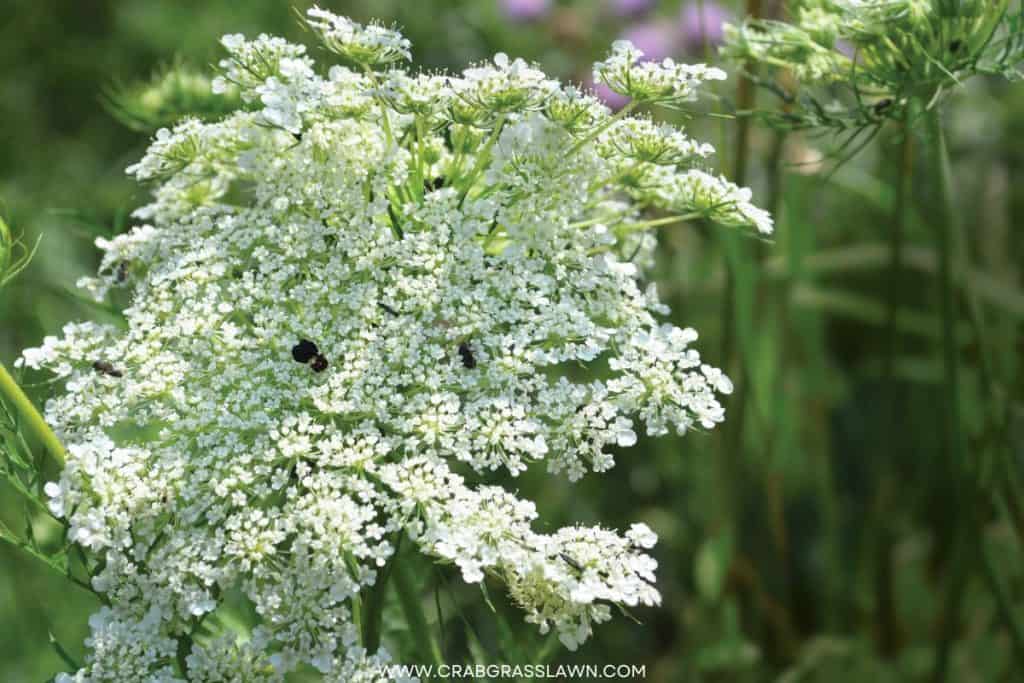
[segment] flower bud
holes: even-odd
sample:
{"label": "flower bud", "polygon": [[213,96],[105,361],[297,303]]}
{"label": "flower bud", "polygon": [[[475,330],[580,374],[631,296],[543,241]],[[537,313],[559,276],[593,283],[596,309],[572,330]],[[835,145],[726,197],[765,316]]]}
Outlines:
{"label": "flower bud", "polygon": [[188,115],[205,120],[212,120],[236,110],[240,104],[239,90],[221,78],[216,85],[210,77],[182,64],[177,64],[172,67],[156,73],[149,81],[112,90],[107,97],[108,108],[125,125],[134,130],[150,132],[159,128],[172,125]]}

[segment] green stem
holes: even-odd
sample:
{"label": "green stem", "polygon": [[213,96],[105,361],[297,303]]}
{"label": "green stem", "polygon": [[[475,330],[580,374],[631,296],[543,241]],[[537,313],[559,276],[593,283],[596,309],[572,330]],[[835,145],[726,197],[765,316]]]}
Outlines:
{"label": "green stem", "polygon": [[575,142],[569,149],[565,155],[566,158],[570,157],[581,149],[587,144],[596,138],[620,120],[624,118],[634,110],[639,105],[638,101],[634,99],[628,103],[621,109],[605,121],[604,123],[593,130],[589,131],[587,135]]}
{"label": "green stem", "polygon": [[[750,153],[749,139],[750,135],[750,117],[744,116],[737,119],[737,138],[734,162],[733,181],[737,184],[742,186],[746,185],[746,178]],[[744,111],[752,110],[756,100],[756,92],[754,86],[754,82],[751,78],[741,77],[737,86],[736,109]],[[762,0],[746,0],[746,15],[751,18],[758,18],[762,16]],[[744,71],[749,74],[756,75],[757,63],[751,60],[744,64]]]}
{"label": "green stem", "polygon": [[399,535],[395,542],[395,549],[387,563],[381,571],[361,607],[361,629],[363,646],[369,653],[376,653],[380,647],[384,605],[385,607],[388,582],[400,550],[403,536]]}
{"label": "green stem", "polygon": [[706,61],[709,62],[712,60],[711,47],[708,32],[703,28],[707,26],[707,20],[706,9],[704,0],[697,0],[696,4],[699,24],[702,27],[701,32],[701,53]]}
{"label": "green stem", "polygon": [[945,137],[939,113],[933,109],[925,115],[932,150],[929,159],[929,178],[937,195],[934,197],[932,223],[935,235],[939,261],[938,266],[940,293],[940,308],[942,323],[942,349],[945,379],[947,383],[946,410],[949,421],[947,427],[950,440],[951,473],[967,474],[966,450],[960,415],[959,397],[960,393],[959,362],[955,331],[957,319],[956,304],[956,286],[954,282],[952,264],[952,253],[955,230],[955,216],[953,207]]}
{"label": "green stem", "polygon": [[[775,463],[780,462],[779,453],[786,432],[788,404],[785,393],[787,375],[792,364],[791,355],[799,345],[798,341],[789,339],[791,291],[799,268],[795,249],[790,246],[789,276],[782,281],[774,297],[777,308],[775,325],[764,325],[765,335],[773,335],[777,340],[771,345],[778,350],[778,362],[763,380],[771,389],[770,400],[757,400],[756,396],[750,397],[763,437],[763,460],[769,468],[764,488],[764,516],[768,521],[776,557],[780,558],[778,573],[783,585],[790,587],[782,597],[783,607],[790,616],[799,612],[791,549],[791,533],[787,525],[785,497],[786,481]],[[784,179],[782,168],[786,139],[785,131],[776,131],[767,163],[766,208],[777,220],[781,216]],[[749,343],[741,344],[741,353],[748,377],[756,360]],[[754,258],[758,275],[762,271],[763,253],[755,244]],[[782,235],[787,244],[792,245],[797,236],[790,234]],[[757,301],[755,310],[763,310],[771,303]],[[751,336],[749,328],[739,333],[745,337]]]}
{"label": "green stem", "polygon": [[895,189],[895,196],[889,245],[890,250],[889,257],[887,312],[886,317],[886,330],[884,342],[883,376],[887,390],[891,392],[895,391],[894,380],[894,363],[897,352],[897,321],[899,314],[902,287],[904,252],[904,238],[907,219],[907,201],[909,197],[913,180],[913,134],[910,127],[911,108],[909,106],[900,127],[901,142],[900,147],[900,167]]}
{"label": "green stem", "polygon": [[703,213],[699,212],[695,212],[687,214],[682,214],[669,216],[640,222],[632,223],[621,226],[622,231],[628,233],[634,232],[648,228],[657,227],[695,220],[699,219],[703,217]]}
{"label": "green stem", "polygon": [[[900,395],[900,384],[895,377],[895,359],[899,351],[898,322],[903,285],[904,240],[907,221],[907,206],[913,182],[913,164],[914,160],[913,135],[910,125],[913,108],[908,107],[900,124],[899,168],[895,185],[895,198],[891,223],[886,322],[883,350],[883,387],[888,396],[889,415],[888,430],[890,447],[897,452],[899,448],[899,420],[903,405]],[[879,515],[875,531],[875,595],[879,626],[878,637],[880,651],[887,656],[893,655],[898,648],[898,632],[895,600],[897,594],[893,586],[894,567],[893,562],[894,534],[885,516],[894,501],[894,482],[890,460],[884,460],[881,484],[876,509]],[[891,458],[893,462],[898,453],[893,451]]]}
{"label": "green stem", "polygon": [[1024,547],[1024,504],[1022,504],[1015,472],[1010,468],[1005,469],[1001,483],[1002,498],[1007,509],[1007,515],[1010,519],[1017,536],[1020,545]]}
{"label": "green stem", "polygon": [[[374,99],[378,104],[380,108],[382,127],[385,133],[387,146],[390,149],[394,141],[394,136],[390,125],[389,108],[383,98],[375,94]],[[377,72],[368,66],[364,65],[364,72],[371,81],[373,86],[373,91],[377,92],[380,86]]]}
{"label": "green stem", "polygon": [[[983,535],[979,533],[974,537],[984,577],[995,600],[998,611],[1008,630],[1014,654],[1018,667],[1024,667],[1024,629],[1017,618],[1013,603],[995,567],[995,563],[988,552]],[[1024,671],[1024,668],[1018,668],[1017,671]]]}
{"label": "green stem", "polygon": [[33,547],[31,543],[21,539],[5,524],[0,520],[0,543],[6,543],[25,552],[35,559],[41,562],[62,577],[82,589],[91,593],[105,605],[109,603],[106,597],[94,589],[87,580],[83,580],[73,575],[70,570],[59,567],[52,558]]}
{"label": "green stem", "polygon": [[944,614],[938,641],[933,679],[937,683],[945,681],[948,675],[949,661],[960,615],[964,592],[968,583],[973,553],[968,548],[971,536],[978,531],[967,527],[972,518],[973,486],[968,485],[971,475],[966,458],[966,448],[960,415],[959,353],[956,342],[955,329],[957,319],[955,286],[952,269],[952,251],[956,227],[952,199],[946,144],[940,113],[935,107],[923,114],[928,147],[926,171],[928,192],[922,198],[925,203],[922,214],[928,216],[935,233],[935,241],[939,259],[938,270],[945,396],[946,475],[954,496],[952,509],[956,511],[952,559],[953,565],[944,605]]}
{"label": "green stem", "polygon": [[10,403],[19,416],[24,427],[47,452],[59,466],[63,467],[66,457],[66,453],[64,447],[31,401],[25,394],[3,364],[0,362],[0,395]]}
{"label": "green stem", "polygon": [[[728,363],[733,354],[735,343],[736,288],[737,268],[741,266],[733,260],[726,258],[726,284],[723,300],[723,329],[721,353],[723,367],[728,367]],[[733,172],[733,182],[740,186],[746,186],[750,154],[750,117],[740,117],[737,121],[737,133]],[[737,86],[736,105],[738,109],[752,109],[756,100],[756,94],[753,81],[748,78],[740,78]],[[761,0],[746,0],[746,15],[752,18],[759,18],[762,14]],[[731,252],[729,241],[736,239],[733,235],[721,233],[724,247],[728,256]],[[744,399],[742,385],[733,401],[738,406]],[[749,73],[756,71],[756,64],[751,61],[746,64],[744,68]],[[742,384],[745,367],[741,362],[740,380]]]}
{"label": "green stem", "polygon": [[439,644],[427,622],[415,581],[409,571],[409,556],[398,562],[394,572],[394,583],[410,634],[416,642],[419,654],[428,656],[436,666],[445,663]]}
{"label": "green stem", "polygon": [[[749,257],[737,234],[724,230],[718,232],[718,241],[724,257],[726,279],[721,311],[722,325],[719,365],[734,377],[736,389],[728,405],[729,417],[723,431],[723,456],[720,460],[718,477],[721,494],[720,523],[735,534],[736,521],[742,517],[742,503],[749,479],[748,469],[744,465],[743,453],[747,404],[750,399],[748,386],[749,370],[743,353],[739,353],[735,366],[733,362],[741,315],[748,314],[750,309],[740,310],[739,301],[748,297],[750,283],[742,281],[749,268]],[[736,142],[732,180],[739,186],[745,186],[750,152],[750,119],[745,117],[737,121]],[[738,109],[751,109],[757,97],[752,82],[749,78],[740,78],[737,86],[736,105]],[[756,19],[762,15],[761,0],[746,0],[746,15]],[[745,65],[748,72],[757,68],[752,61]]]}
{"label": "green stem", "polygon": [[504,127],[507,117],[504,113],[495,122],[491,134],[477,153],[474,164],[470,171],[465,178],[458,179],[463,185],[459,202],[460,208],[475,184],[478,175],[482,172],[491,158],[491,150],[497,142]]}
{"label": "green stem", "polygon": [[182,676],[188,679],[188,666],[187,659],[192,650],[193,644],[191,635],[186,634],[177,638],[175,659]]}

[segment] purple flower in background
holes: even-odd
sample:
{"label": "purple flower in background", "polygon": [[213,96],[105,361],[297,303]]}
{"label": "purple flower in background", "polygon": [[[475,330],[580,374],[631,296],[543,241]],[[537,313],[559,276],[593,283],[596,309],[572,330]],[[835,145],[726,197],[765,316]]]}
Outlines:
{"label": "purple flower in background", "polygon": [[589,75],[584,81],[584,85],[588,88],[592,90],[594,95],[613,111],[617,111],[623,108],[630,100],[630,98],[615,92],[606,85],[602,83],[595,83]]}
{"label": "purple flower in background", "polygon": [[651,9],[656,0],[610,0],[611,9],[614,14],[620,17],[628,17],[641,15]]}
{"label": "purple flower in background", "polygon": [[669,22],[657,21],[635,23],[625,30],[621,37],[631,42],[644,53],[643,60],[659,61],[674,54],[678,46],[675,27]]}
{"label": "purple flower in background", "polygon": [[500,0],[500,5],[503,12],[508,18],[514,21],[523,21],[523,22],[536,20],[547,14],[551,4],[550,0]]}
{"label": "purple flower in background", "polygon": [[681,9],[679,21],[683,44],[687,52],[691,54],[702,54],[706,42],[711,48],[721,44],[723,37],[723,24],[732,19],[731,13],[713,0],[705,0],[702,8],[700,3],[691,1]]}

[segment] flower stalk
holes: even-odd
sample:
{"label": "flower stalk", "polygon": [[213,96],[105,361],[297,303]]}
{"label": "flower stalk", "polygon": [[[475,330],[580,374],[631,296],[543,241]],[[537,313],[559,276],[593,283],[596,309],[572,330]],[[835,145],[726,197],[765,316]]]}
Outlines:
{"label": "flower stalk", "polygon": [[[895,376],[895,363],[899,350],[899,319],[903,290],[905,238],[909,199],[912,193],[914,161],[914,137],[911,125],[913,112],[908,108],[897,129],[900,140],[898,155],[899,165],[896,177],[889,241],[888,288],[886,307],[886,320],[883,344],[882,381],[889,398],[889,433],[897,433],[900,414],[904,406],[900,391],[900,383]],[[891,528],[885,522],[877,524],[875,543],[875,573],[876,601],[879,623],[878,643],[882,653],[891,654],[897,650],[899,640],[896,611],[896,595],[894,589],[894,535]],[[883,515],[892,502],[895,491],[894,475],[890,464],[887,460],[884,465],[883,481],[876,499],[878,514]],[[893,441],[894,450],[899,448],[899,441]]]}
{"label": "flower stalk", "polygon": [[395,552],[379,573],[375,583],[362,603],[361,618],[361,624],[363,647],[372,652],[377,651],[380,647],[383,616],[389,581],[401,548],[402,536],[398,535],[395,545]]}
{"label": "flower stalk", "polygon": [[0,362],[0,395],[11,404],[28,433],[40,444],[57,465],[63,467],[66,455],[63,445],[34,405],[14,379],[4,365]]}
{"label": "flower stalk", "polygon": [[[955,225],[947,163],[947,150],[940,112],[933,107],[923,112],[927,148],[925,169],[930,196],[925,198],[924,214],[932,225],[938,258],[938,277],[941,326],[941,344],[945,392],[944,401],[945,422],[944,433],[947,473],[955,495],[955,508],[962,510],[969,501],[964,500],[965,450],[960,420],[959,363],[955,335],[956,314],[955,291],[952,276],[952,244]],[[937,647],[933,680],[939,683],[946,680],[953,641],[969,573],[967,564],[971,555],[965,547],[970,531],[958,523],[954,533],[953,568],[947,588],[942,630]]]}
{"label": "flower stalk", "polygon": [[953,254],[957,225],[950,180],[948,153],[940,112],[934,107],[923,114],[928,148],[926,173],[933,194],[922,212],[929,217],[934,230],[938,260],[939,295],[942,326],[942,349],[945,392],[947,474],[954,494],[954,508],[962,512],[957,515],[953,543],[953,566],[945,602],[945,612],[933,672],[933,680],[937,683],[947,680],[952,646],[965,592],[974,560],[979,563],[1013,641],[1016,655],[1024,649],[1020,641],[1021,627],[1002,587],[980,535],[982,523],[976,509],[981,491],[976,480],[974,469],[967,460],[967,447],[961,419],[959,357],[955,334],[957,318],[956,289],[953,274]]}
{"label": "flower stalk", "polygon": [[427,622],[420,598],[415,587],[415,581],[409,570],[408,556],[405,562],[399,562],[394,572],[394,584],[409,631],[413,636],[418,650],[422,656],[429,656],[431,662],[437,665],[444,664],[444,658],[439,644]]}

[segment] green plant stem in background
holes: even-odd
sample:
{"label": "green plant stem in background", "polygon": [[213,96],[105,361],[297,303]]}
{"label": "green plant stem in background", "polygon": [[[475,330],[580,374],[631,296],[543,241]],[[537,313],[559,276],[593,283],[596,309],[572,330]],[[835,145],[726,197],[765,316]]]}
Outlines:
{"label": "green plant stem in background", "polygon": [[996,602],[996,606],[1002,619],[1007,627],[1019,671],[1024,671],[1024,629],[1016,616],[1015,609],[1004,585],[995,568],[995,563],[992,559],[986,546],[984,535],[980,533],[974,537],[984,578]]}
{"label": "green plant stem in background", "polygon": [[933,679],[936,683],[941,683],[947,679],[950,655],[969,574],[968,565],[972,554],[966,546],[972,531],[965,525],[973,516],[965,506],[971,503],[964,496],[968,473],[965,464],[966,451],[960,418],[959,355],[954,332],[957,318],[954,285],[952,279],[952,244],[955,228],[945,139],[940,112],[934,107],[922,114],[925,126],[927,188],[921,213],[931,221],[938,257],[938,276],[942,339],[941,343],[945,385],[943,427],[945,442],[946,474],[954,496],[951,507],[954,513],[952,568],[943,607],[941,628],[936,651]]}
{"label": "green plant stem in background", "polygon": [[368,592],[365,600],[362,604],[360,625],[363,639],[363,646],[370,652],[376,652],[380,646],[383,615],[389,579],[400,550],[403,536],[399,535],[396,540],[394,553],[379,573],[376,582]]}
{"label": "green plant stem in background", "polygon": [[[726,284],[722,299],[721,363],[723,368],[729,368],[735,349],[738,320],[737,300],[740,294],[737,290],[739,280],[748,266],[744,247],[741,243],[741,238],[730,231],[719,231],[719,238],[726,265]],[[731,421],[725,430],[725,481],[737,482],[739,450],[742,446],[743,425],[746,407],[747,368],[740,353],[737,390],[731,402],[733,413]],[[750,117],[737,117],[737,132],[733,174],[735,183],[745,187],[750,153]],[[740,78],[737,88],[736,110],[752,110],[756,95],[754,84],[749,78]],[[749,17],[759,17],[761,13],[761,0],[748,0],[746,9]],[[726,504],[727,512],[735,512],[735,500]],[[756,67],[752,64],[747,64],[749,70]]]}
{"label": "green plant stem in background", "polygon": [[412,637],[421,656],[430,658],[431,662],[437,665],[444,664],[444,659],[438,641],[427,621],[417,589],[415,580],[409,571],[410,557],[398,559],[394,572],[394,583],[407,625],[409,633]]}
{"label": "green plant stem in background", "polygon": [[[712,52],[708,32],[702,28],[701,33],[701,53],[706,61],[710,62],[712,58]],[[699,24],[702,27],[706,27],[706,9],[704,0],[696,0],[696,5],[698,14]]]}
{"label": "green plant stem in background", "polygon": [[[787,260],[787,274],[771,292],[772,302],[755,302],[746,327],[741,332],[744,345],[741,349],[748,376],[756,375],[755,384],[764,387],[752,396],[755,416],[761,424],[758,432],[764,435],[764,463],[768,476],[764,490],[765,501],[764,514],[769,523],[774,552],[780,560],[777,572],[785,591],[779,600],[784,604],[787,618],[791,622],[797,612],[796,582],[793,563],[794,549],[786,513],[786,481],[781,464],[786,458],[785,446],[792,428],[787,413],[791,407],[786,399],[786,387],[799,344],[790,338],[792,290],[802,271],[802,248],[795,243],[803,236],[788,233],[780,236],[780,244],[786,244]],[[766,209],[781,222],[784,212],[782,199],[785,176],[783,170],[787,132],[775,131],[766,166]],[[772,352],[766,356],[751,350],[749,340],[754,339],[753,310],[774,310],[774,320],[769,324],[758,323],[756,327],[764,331]],[[759,278],[764,271],[764,252],[755,245],[755,271]],[[799,647],[780,638],[780,651],[787,657],[794,657]],[[755,367],[755,358],[774,358],[768,368],[763,361]],[[798,225],[785,214],[785,226]]]}
{"label": "green plant stem in background", "polygon": [[907,206],[913,183],[914,162],[913,133],[911,129],[912,107],[908,107],[900,127],[899,171],[895,185],[895,192],[890,229],[886,328],[884,345],[883,376],[888,391],[894,391],[893,370],[894,360],[898,353],[897,319],[899,315],[904,265],[904,242],[907,220]]}
{"label": "green plant stem in background", "polygon": [[21,424],[34,439],[43,446],[46,451],[59,466],[63,467],[65,460],[65,449],[31,401],[25,394],[3,364],[0,362],[0,395],[11,404],[21,420]]}
{"label": "green plant stem in background", "polygon": [[[721,350],[722,364],[727,363],[733,354],[735,342],[734,322],[736,303],[736,270],[739,266],[734,259],[730,259],[732,242],[738,241],[738,236],[723,232],[721,236],[726,250],[727,281],[723,299],[723,329]],[[736,143],[733,168],[733,181],[740,186],[746,186],[750,155],[750,116],[737,116]],[[756,98],[756,91],[752,78],[741,77],[737,84],[736,111],[752,111]],[[746,15],[754,19],[761,16],[761,0],[747,0]],[[756,65],[752,62],[745,65],[745,70],[751,74],[756,71]],[[740,404],[742,396],[737,396],[736,405]]]}
{"label": "green plant stem in background", "polygon": [[874,581],[878,628],[878,647],[885,656],[892,656],[899,648],[893,558],[895,532],[885,519],[897,493],[892,466],[903,441],[895,437],[899,432],[899,421],[904,409],[899,383],[894,373],[895,359],[899,352],[898,320],[903,293],[904,243],[907,224],[907,206],[913,185],[914,155],[914,137],[910,126],[914,116],[914,107],[907,107],[899,127],[899,167],[895,183],[895,192],[890,229],[886,321],[883,354],[883,386],[888,398],[889,422],[887,428],[889,443],[894,452],[882,462],[882,480],[878,490],[875,512],[878,516],[875,530],[874,557]]}
{"label": "green plant stem in background", "polygon": [[[745,187],[750,153],[749,147],[750,141],[750,116],[739,116],[738,120],[733,179],[738,185]],[[736,110],[744,112],[752,111],[756,98],[756,91],[754,81],[750,78],[743,77],[738,81],[737,91]],[[746,15],[751,18],[758,18],[762,16],[762,0],[746,0]],[[756,75],[757,67],[754,62],[748,62],[744,67],[744,71],[752,76]]]}
{"label": "green plant stem in background", "polygon": [[1005,457],[1008,464],[1001,473],[1002,479],[1001,484],[1002,500],[1006,508],[1006,514],[1010,519],[1020,544],[1024,547],[1024,505],[1021,501],[1020,490],[1021,485],[1014,467],[1012,467],[1013,451],[1009,444],[1000,444],[1002,450],[1006,453]]}
{"label": "green plant stem in background", "polygon": [[[723,430],[723,449],[718,476],[718,488],[721,492],[720,522],[734,534],[739,530],[734,527],[742,516],[742,504],[748,479],[743,465],[744,425],[750,399],[748,386],[750,369],[742,349],[737,353],[737,337],[742,341],[743,328],[752,327],[753,302],[754,273],[747,247],[739,235],[724,230],[718,231],[719,243],[725,263],[726,282],[722,297],[720,365],[735,378],[736,390],[728,404],[729,419]],[[750,144],[751,122],[749,116],[738,116],[733,168],[733,179],[739,186],[748,186],[747,175],[751,151]],[[740,77],[737,86],[735,107],[737,111],[751,111],[757,98],[754,83],[750,78]],[[761,17],[761,0],[746,0],[746,14],[751,17]],[[751,62],[745,66],[749,72],[756,70],[756,66]]]}
{"label": "green plant stem in background", "polygon": [[939,286],[942,327],[942,349],[945,383],[945,406],[946,470],[954,496],[951,506],[955,513],[953,535],[952,569],[943,608],[943,615],[932,679],[937,683],[947,680],[952,646],[973,561],[979,562],[999,610],[1013,641],[1015,654],[1019,656],[1024,649],[1019,637],[1024,632],[1018,622],[993,565],[982,544],[983,522],[977,509],[980,491],[976,481],[974,469],[967,460],[967,450],[960,411],[959,353],[955,337],[955,327],[957,319],[955,284],[953,280],[953,248],[957,232],[956,215],[953,206],[946,143],[939,110],[933,108],[923,113],[928,146],[927,179],[931,192],[924,213],[932,221],[939,258]]}

